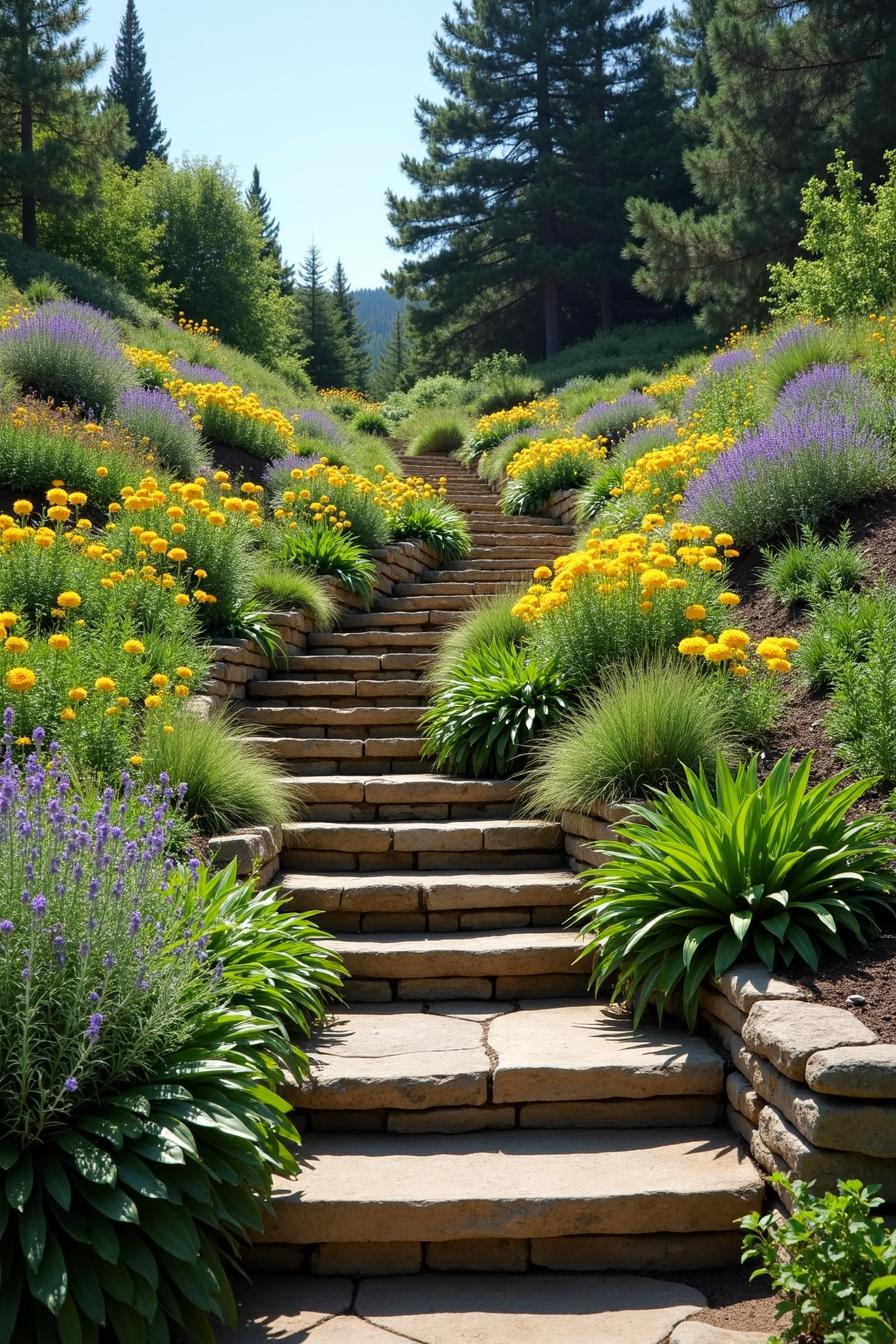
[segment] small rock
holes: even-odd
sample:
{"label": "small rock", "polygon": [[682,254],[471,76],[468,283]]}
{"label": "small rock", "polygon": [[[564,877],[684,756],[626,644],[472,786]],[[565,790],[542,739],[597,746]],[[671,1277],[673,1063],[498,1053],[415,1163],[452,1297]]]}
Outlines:
{"label": "small rock", "polygon": [[867,1001],[861,994],[850,994],[846,999],[847,1006],[851,1008],[864,1007]]}

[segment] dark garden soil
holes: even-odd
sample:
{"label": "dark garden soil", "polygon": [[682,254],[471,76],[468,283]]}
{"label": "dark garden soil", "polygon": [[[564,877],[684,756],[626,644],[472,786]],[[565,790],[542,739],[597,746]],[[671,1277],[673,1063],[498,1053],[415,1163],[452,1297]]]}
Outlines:
{"label": "dark garden soil", "polygon": [[768,1280],[761,1279],[750,1283],[751,1265],[724,1269],[702,1271],[669,1276],[677,1282],[684,1283],[702,1293],[707,1301],[707,1307],[691,1319],[721,1328],[732,1330],[773,1333],[778,1323],[775,1315],[776,1299],[768,1285]]}
{"label": "dark garden soil", "polygon": [[[896,1043],[896,931],[887,929],[870,947],[853,949],[848,959],[824,961],[817,973],[796,976],[819,1002],[852,1010],[886,1042]],[[815,783],[843,768],[824,729],[829,704],[825,697],[811,694],[795,676],[789,679],[787,700],[777,725],[764,747],[770,763],[790,749],[799,759],[810,750],[814,753],[812,779]],[[786,609],[760,587],[762,561],[755,551],[736,561],[731,573],[732,585],[744,598],[736,613],[736,622],[757,639],[771,635],[793,634],[798,640],[809,623],[805,608]],[[869,555],[869,576],[872,582],[882,577],[896,584],[896,493],[890,493],[847,514],[854,543]],[[872,789],[857,807],[857,812],[878,809],[889,800],[887,789]],[[844,519],[841,515],[820,531],[834,537]]]}

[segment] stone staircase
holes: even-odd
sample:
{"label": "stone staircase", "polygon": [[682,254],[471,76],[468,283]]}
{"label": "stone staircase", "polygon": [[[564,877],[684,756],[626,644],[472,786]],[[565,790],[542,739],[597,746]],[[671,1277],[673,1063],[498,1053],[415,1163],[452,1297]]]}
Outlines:
{"label": "stone staircase", "polygon": [[402,586],[371,613],[347,615],[338,630],[310,636],[309,650],[267,681],[252,682],[244,713],[306,799],[309,820],[285,828],[281,881],[297,908],[318,911],[351,973],[347,1001],[313,1043],[311,1080],[292,1089],[305,1157],[300,1177],[276,1187],[275,1220],[258,1251],[261,1264],[322,1274],[387,1274],[429,1270],[683,1269],[733,1263],[739,1251],[732,1220],[761,1204],[762,1180],[729,1131],[721,1126],[724,1062],[708,1043],[669,1024],[633,1032],[625,1014],[589,999],[575,934],[564,926],[578,889],[556,824],[517,817],[513,781],[467,780],[436,774],[419,754],[418,719],[427,701],[426,668],[444,629],[479,597],[531,582],[531,571],[571,545],[572,529],[544,519],[502,517],[492,490],[451,458],[423,457],[413,460],[414,472],[447,478],[449,496],[467,515],[475,544],[472,556]]}

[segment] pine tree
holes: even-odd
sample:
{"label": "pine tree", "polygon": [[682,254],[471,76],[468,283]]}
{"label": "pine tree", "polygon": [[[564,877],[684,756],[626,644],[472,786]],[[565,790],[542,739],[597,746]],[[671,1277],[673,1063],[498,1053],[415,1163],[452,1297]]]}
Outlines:
{"label": "pine tree", "polygon": [[333,299],[341,320],[343,331],[352,354],[351,370],[348,385],[358,390],[366,390],[370,376],[371,362],[367,344],[367,335],[358,317],[355,301],[342,261],[337,259],[332,282]]}
{"label": "pine tree", "polygon": [[534,354],[554,353],[568,336],[591,333],[598,319],[610,326],[614,298],[628,271],[618,258],[626,235],[624,198],[649,182],[666,195],[667,180],[680,174],[679,154],[669,131],[673,103],[663,81],[658,39],[661,16],[637,17],[638,0],[461,0],[444,20],[429,65],[447,95],[442,103],[420,98],[416,112],[426,151],[422,160],[405,156],[401,167],[417,191],[416,197],[387,197],[394,245],[407,255],[389,281],[395,292],[419,303],[413,322],[434,345],[437,358],[465,359],[503,344]]}
{"label": "pine tree", "polygon": [[396,316],[391,333],[373,378],[373,392],[379,399],[383,399],[395,390],[404,390],[408,383],[412,357],[411,337],[403,311],[399,311]]}
{"label": "pine tree", "polygon": [[285,296],[293,292],[295,285],[295,268],[284,260],[282,249],[279,238],[279,224],[273,216],[270,198],[262,189],[258,166],[254,165],[250,185],[246,192],[246,203],[258,218],[262,242],[262,256],[271,262],[274,268],[281,294]]}
{"label": "pine tree", "polygon": [[306,360],[307,373],[316,387],[345,387],[350,379],[352,355],[332,293],[326,286],[326,271],[318,247],[312,243],[299,270],[299,284],[295,293],[296,306],[293,345],[294,353]]}
{"label": "pine tree", "polygon": [[88,48],[77,30],[87,18],[86,0],[0,0],[0,204],[19,210],[23,243],[32,247],[38,244],[37,214],[39,205],[60,213],[92,204],[103,163],[124,153],[127,142],[126,120],[122,109],[101,108],[102,94],[86,82],[100,68],[105,54],[100,48]]}
{"label": "pine tree", "polygon": [[136,11],[135,0],[127,0],[116,44],[107,93],[107,101],[125,107],[129,131],[133,142],[124,159],[125,165],[133,169],[141,169],[150,155],[165,160],[170,143],[160,123],[150,72],[147,63],[143,31]]}
{"label": "pine tree", "polygon": [[697,205],[678,212],[647,194],[628,203],[634,242],[628,252],[640,263],[635,285],[651,298],[683,297],[698,310],[698,319],[710,332],[721,333],[732,325],[761,317],[769,263],[793,258],[801,235],[800,191],[807,178],[823,172],[835,149],[841,146],[865,174],[879,175],[884,150],[892,146],[896,95],[896,7],[873,0],[812,0],[804,5],[771,0],[717,0],[711,12],[706,0],[691,0],[679,19],[696,50],[691,81],[695,99],[686,127],[690,144],[683,156]]}

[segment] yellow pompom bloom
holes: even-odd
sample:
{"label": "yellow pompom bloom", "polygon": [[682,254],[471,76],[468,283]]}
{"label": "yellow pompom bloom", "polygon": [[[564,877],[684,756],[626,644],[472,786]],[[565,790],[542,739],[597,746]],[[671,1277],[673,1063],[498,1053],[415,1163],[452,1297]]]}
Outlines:
{"label": "yellow pompom bloom", "polygon": [[81,596],[75,591],[67,590],[59,594],[57,598],[57,605],[64,610],[74,610],[81,606],[82,600]]}
{"label": "yellow pompom bloom", "polygon": [[71,517],[71,511],[67,506],[56,505],[49,508],[46,515],[54,522],[65,522]]}
{"label": "yellow pompom bloom", "polygon": [[131,765],[135,767],[140,767],[143,763],[143,757],[138,754],[134,754],[128,758]]}
{"label": "yellow pompom bloom", "polygon": [[88,693],[86,689],[82,687],[73,687],[68,692],[68,698],[74,702],[79,703],[84,701],[87,697]]}
{"label": "yellow pompom bloom", "polygon": [[163,728],[163,732],[169,735],[174,733],[175,729],[173,725],[169,724],[165,724]]}
{"label": "yellow pompom bloom", "polygon": [[782,637],[777,641],[782,649],[789,652],[798,650],[800,646],[799,641],[792,637]]}
{"label": "yellow pompom bloom", "polygon": [[176,563],[181,563],[187,560],[187,553],[182,547],[175,547],[168,551],[168,558]]}
{"label": "yellow pompom bloom", "polygon": [[102,479],[108,476],[108,468],[104,466],[98,466],[95,473],[97,477]]}
{"label": "yellow pompom bloom", "polygon": [[187,680],[191,679],[193,676],[193,670],[188,666],[183,665],[178,667],[175,669],[177,677]]}
{"label": "yellow pompom bloom", "polygon": [[13,627],[18,622],[18,616],[13,611],[2,611],[0,614],[0,625],[9,628]]}
{"label": "yellow pompom bloom", "polygon": [[188,686],[182,683],[175,686],[174,690],[174,694],[180,698],[185,698],[189,695],[190,691]]}
{"label": "yellow pompom bloom", "polygon": [[22,637],[13,635],[7,638],[4,644],[5,651],[12,654],[22,653],[26,652],[29,646],[29,641]]}
{"label": "yellow pompom bloom", "polygon": [[766,666],[769,671],[776,673],[786,673],[792,671],[792,665],[786,658],[780,657],[771,657],[766,662]]}
{"label": "yellow pompom bloom", "polygon": [[210,525],[218,527],[226,525],[226,520],[224,513],[213,510],[206,514],[206,520]]}
{"label": "yellow pompom bloom", "polygon": [[144,705],[150,709],[158,708],[162,703],[162,697],[156,694],[149,694],[144,699]]}
{"label": "yellow pompom bloom", "polygon": [[77,507],[81,507],[87,503],[87,495],[83,492],[77,491],[69,494],[68,498],[69,503]]}
{"label": "yellow pompom bloom", "polygon": [[533,577],[537,580],[542,581],[550,579],[552,576],[552,570],[547,566],[542,565],[536,568],[533,573]]}
{"label": "yellow pompom bloom", "polygon": [[125,641],[122,646],[123,651],[131,655],[142,655],[145,651],[145,646],[140,640],[132,638]]}
{"label": "yellow pompom bloom", "polygon": [[13,505],[13,512],[20,516],[27,516],[31,514],[33,510],[33,504],[28,499],[17,499]]}
{"label": "yellow pompom bloom", "polygon": [[71,642],[70,638],[66,635],[61,633],[54,633],[49,636],[47,641],[49,648],[60,653],[66,651],[70,648]]}
{"label": "yellow pompom bloom", "polygon": [[118,705],[111,705],[106,708],[105,712],[106,716],[113,717],[117,716],[120,712]]}
{"label": "yellow pompom bloom", "polygon": [[169,677],[163,673],[156,673],[150,678],[151,685],[157,689],[164,689],[169,683]]}
{"label": "yellow pompom bloom", "polygon": [[738,595],[730,591],[726,591],[719,595],[718,601],[721,605],[732,608],[740,605],[741,600]]}
{"label": "yellow pompom bloom", "polygon": [[705,619],[706,615],[706,608],[702,605],[698,603],[693,603],[688,606],[685,611],[685,616],[688,620],[697,621],[701,621]]}
{"label": "yellow pompom bloom", "polygon": [[66,706],[60,713],[59,718],[64,721],[74,721],[77,716],[75,710],[69,706]]}
{"label": "yellow pompom bloom", "polygon": [[784,651],[781,642],[778,638],[768,637],[760,641],[757,647],[756,651],[759,656],[765,658],[773,658],[779,656]]}
{"label": "yellow pompom bloom", "polygon": [[724,532],[720,532],[714,537],[715,544],[720,547],[731,547],[734,543],[734,539],[732,535]]}
{"label": "yellow pompom bloom", "polygon": [[95,680],[94,685],[97,690],[103,692],[113,692],[116,688],[116,683],[114,679],[106,675],[102,675]]}
{"label": "yellow pompom bloom", "polygon": [[716,573],[722,570],[723,566],[721,561],[716,558],[710,557],[706,557],[699,562],[699,568],[705,572],[710,573]]}
{"label": "yellow pompom bloom", "polygon": [[734,628],[723,630],[718,637],[718,642],[728,648],[735,650],[743,650],[749,647],[751,641],[747,632],[741,629]]}
{"label": "yellow pompom bloom", "polygon": [[189,605],[190,599],[188,595],[184,593],[179,593],[174,596],[173,601],[175,605],[182,607]]}
{"label": "yellow pompom bloom", "polygon": [[153,554],[165,554],[168,549],[168,543],[166,539],[159,537],[150,542],[150,549]]}
{"label": "yellow pompom bloom", "polygon": [[63,505],[67,503],[68,499],[68,493],[64,489],[58,488],[52,488],[46,492],[46,499],[52,505]]}
{"label": "yellow pompom bloom", "polygon": [[698,636],[691,636],[681,640],[678,645],[678,652],[686,656],[693,656],[702,654],[708,645],[709,641],[702,637]]}
{"label": "yellow pompom bloom", "polygon": [[732,657],[732,651],[724,645],[718,642],[713,643],[709,643],[703,651],[703,655],[706,660],[713,663],[718,663],[726,661]]}
{"label": "yellow pompom bloom", "polygon": [[30,691],[36,683],[37,679],[35,674],[30,668],[18,666],[8,670],[5,677],[5,683],[8,690],[21,693]]}

